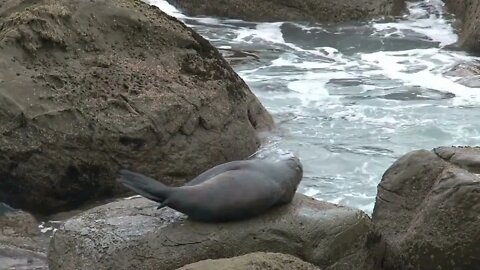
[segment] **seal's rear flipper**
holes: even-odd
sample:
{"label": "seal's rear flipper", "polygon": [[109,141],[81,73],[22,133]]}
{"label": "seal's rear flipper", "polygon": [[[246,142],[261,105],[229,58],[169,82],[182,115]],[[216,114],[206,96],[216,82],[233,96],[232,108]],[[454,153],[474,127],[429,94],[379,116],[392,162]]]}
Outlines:
{"label": "seal's rear flipper", "polygon": [[130,189],[143,196],[151,200],[162,203],[169,195],[171,191],[171,189],[163,184],[155,180],[144,175],[126,170],[124,169],[119,171],[119,178],[116,180],[118,181]]}

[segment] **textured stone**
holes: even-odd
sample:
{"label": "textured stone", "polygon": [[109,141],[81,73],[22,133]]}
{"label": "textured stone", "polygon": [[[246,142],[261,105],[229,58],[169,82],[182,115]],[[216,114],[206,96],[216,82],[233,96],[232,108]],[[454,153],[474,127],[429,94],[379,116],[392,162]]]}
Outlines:
{"label": "textured stone", "polygon": [[227,161],[245,158],[256,150],[260,143],[256,133],[272,125],[272,119],[246,85],[210,43],[180,22],[156,8],[137,0],[37,0],[0,0],[0,200],[35,213],[45,214],[78,207],[82,203],[126,192],[114,182],[116,171],[123,167],[144,173],[170,184],[179,185],[210,167]]}
{"label": "textured stone", "polygon": [[48,269],[46,251],[48,244],[49,238],[40,232],[36,219],[31,215],[25,212],[14,209],[3,203],[0,203],[0,269],[23,269],[28,270],[32,269],[41,270]]}
{"label": "textured stone", "polygon": [[398,15],[405,9],[405,4],[404,0],[356,0],[358,1],[347,0],[256,0],[167,0],[173,5],[190,15],[202,15],[223,17],[253,21],[297,21],[320,22],[335,22],[368,19],[369,18],[388,15]]}
{"label": "textured stone", "polygon": [[456,23],[459,27],[459,36],[458,45],[465,50],[477,53],[480,53],[480,33],[479,29],[480,21],[480,0],[446,0],[445,2],[449,11],[450,11],[456,15],[456,19],[460,21]]}
{"label": "textured stone", "polygon": [[314,200],[298,193],[291,204],[275,208],[265,214],[255,218],[238,222],[218,223],[203,223],[186,220],[184,216],[170,209],[155,210],[157,204],[142,198],[111,203],[91,210],[66,222],[55,234],[51,242],[49,253],[49,265],[51,270],[64,269],[147,269],[171,270],[192,263],[207,259],[227,258],[260,251],[290,254],[324,269],[378,269],[383,257],[384,247],[383,243],[373,227],[369,217],[361,211]]}
{"label": "textured stone", "polygon": [[251,253],[246,255],[229,258],[213,260],[207,260],[187,265],[178,269],[179,270],[224,270],[226,269],[233,270],[260,269],[265,270],[293,270],[291,269],[300,270],[318,270],[321,269],[309,263],[303,261],[293,256],[279,253],[270,253],[259,252],[255,253]]}
{"label": "textured stone", "polygon": [[480,148],[441,147],[430,151],[421,150],[409,153],[398,160],[386,171],[378,187],[378,193],[372,219],[384,237],[388,245],[386,260],[386,269],[451,269],[464,270],[477,268],[480,258],[480,187],[479,166]]}

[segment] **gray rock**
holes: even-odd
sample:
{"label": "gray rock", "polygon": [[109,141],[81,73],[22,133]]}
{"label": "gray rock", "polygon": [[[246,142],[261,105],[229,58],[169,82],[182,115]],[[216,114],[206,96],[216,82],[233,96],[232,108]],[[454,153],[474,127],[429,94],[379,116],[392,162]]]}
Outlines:
{"label": "gray rock", "polygon": [[458,46],[468,51],[477,53],[480,52],[480,31],[478,31],[478,26],[480,23],[480,0],[446,0],[446,5],[449,11],[455,14],[458,21],[460,21],[459,26],[459,39],[457,42]]}
{"label": "gray rock", "polygon": [[114,182],[117,169],[124,167],[149,175],[168,184],[179,185],[210,167],[227,161],[245,158],[258,148],[260,141],[255,134],[273,125],[271,117],[246,85],[210,43],[175,19],[139,0],[51,0],[30,1],[26,0],[0,1],[0,201],[41,215],[79,207],[83,203],[127,192]]}
{"label": "gray rock", "polygon": [[298,21],[321,22],[334,22],[358,20],[387,15],[399,15],[405,8],[405,0],[331,0],[327,1],[311,0],[198,0],[194,1],[188,0],[167,0],[173,5],[190,15],[196,16],[201,15],[213,16],[240,19],[250,21]]}
{"label": "gray rock", "polygon": [[13,210],[11,210],[0,215],[0,269],[23,269],[27,270],[36,269],[48,269],[47,262],[46,250],[48,246],[49,239],[39,231],[38,224],[34,217],[26,212]]}
{"label": "gray rock", "polygon": [[458,64],[454,66],[449,70],[444,73],[445,75],[452,76],[460,77],[473,78],[480,75],[480,64],[477,60],[476,62],[470,63],[464,63]]}
{"label": "gray rock", "polygon": [[480,147],[440,147],[433,150],[439,157],[472,173],[480,174]]}
{"label": "gray rock", "polygon": [[480,160],[480,148],[473,148],[442,147],[429,151],[422,150],[409,153],[398,160],[386,171],[378,188],[377,198],[372,218],[387,242],[386,269],[458,269],[476,269],[480,260],[480,179],[478,175]]}
{"label": "gray rock", "polygon": [[477,76],[472,76],[458,79],[456,82],[465,86],[472,88],[480,88],[480,75],[475,75]]}
{"label": "gray rock", "polygon": [[268,270],[266,269],[285,270],[318,270],[321,269],[309,263],[303,261],[291,255],[276,253],[270,253],[259,252],[255,253],[251,253],[246,255],[229,258],[213,260],[206,260],[184,266],[177,270],[223,270],[227,269],[232,270],[259,269]]}
{"label": "gray rock", "polygon": [[49,265],[51,270],[63,269],[173,269],[202,260],[232,257],[260,251],[284,253],[296,256],[323,269],[378,269],[384,252],[384,246],[379,235],[375,232],[369,217],[361,211],[314,200],[298,193],[291,204],[273,209],[264,215],[246,221],[223,223],[203,223],[186,220],[184,216],[170,209],[155,210],[156,204],[142,198],[111,203],[91,210],[75,218],[69,220],[54,234],[49,251]]}

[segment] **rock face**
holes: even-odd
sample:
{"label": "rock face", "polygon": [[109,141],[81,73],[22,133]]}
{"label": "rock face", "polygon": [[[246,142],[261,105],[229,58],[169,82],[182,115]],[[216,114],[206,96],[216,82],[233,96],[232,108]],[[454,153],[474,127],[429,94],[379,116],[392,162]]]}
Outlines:
{"label": "rock face", "polygon": [[309,263],[303,261],[293,256],[279,253],[270,253],[259,252],[255,253],[251,253],[246,255],[226,259],[207,260],[187,265],[178,269],[179,270],[223,270],[227,269],[232,270],[259,269],[265,270],[269,269],[282,270],[319,270],[321,269]]}
{"label": "rock face", "polygon": [[48,269],[47,262],[46,249],[48,245],[48,236],[42,235],[38,228],[38,224],[34,217],[27,213],[15,210],[0,202],[0,269],[38,269],[36,270]]}
{"label": "rock face", "polygon": [[142,198],[111,203],[91,210],[76,218],[67,221],[54,235],[49,250],[49,265],[51,270],[62,269],[173,269],[202,260],[233,257],[259,251],[289,254],[325,269],[377,269],[383,257],[384,245],[379,236],[374,230],[369,217],[361,211],[317,201],[298,193],[291,204],[273,209],[269,212],[256,218],[239,222],[219,223],[203,223],[186,220],[184,216],[170,209],[155,210],[157,204]]}
{"label": "rock face", "polygon": [[378,227],[388,244],[386,259],[386,269],[476,269],[480,260],[480,187],[480,148],[464,148],[442,147],[429,151],[414,151],[404,156],[397,161],[386,171],[381,182],[378,187],[378,193],[372,219]]}
{"label": "rock face", "polygon": [[15,207],[43,214],[76,207],[83,202],[126,191],[114,183],[115,173],[120,167],[130,168],[159,179],[168,184],[180,184],[204,170],[222,162],[246,157],[257,149],[260,143],[255,133],[272,125],[272,119],[246,85],[211,44],[180,22],[157,9],[137,0],[37,0],[0,1],[0,199]]}
{"label": "rock face", "polygon": [[459,36],[458,45],[464,49],[471,52],[480,53],[480,31],[478,31],[478,26],[480,23],[480,0],[445,0],[448,10],[455,14],[457,19],[460,20],[459,24]]}
{"label": "rock face", "polygon": [[359,20],[386,15],[398,15],[404,10],[405,4],[403,0],[360,0],[356,1],[348,0],[329,0],[331,1],[319,0],[198,0],[194,1],[188,0],[167,0],[173,5],[190,15],[196,16],[201,15],[223,17],[253,21],[298,21],[321,22],[339,22],[344,21]]}

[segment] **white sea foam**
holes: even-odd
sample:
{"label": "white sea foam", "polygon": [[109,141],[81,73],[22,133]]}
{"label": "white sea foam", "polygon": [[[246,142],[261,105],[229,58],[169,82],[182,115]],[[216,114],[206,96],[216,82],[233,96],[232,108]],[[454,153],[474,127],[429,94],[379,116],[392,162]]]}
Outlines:
{"label": "white sea foam", "polygon": [[[406,51],[394,52],[378,52],[362,55],[361,59],[379,67],[378,70],[369,72],[371,74],[382,74],[390,79],[399,80],[405,85],[410,86],[418,86],[424,88],[437,90],[443,92],[456,94],[455,105],[464,104],[475,104],[480,102],[480,92],[478,89],[466,87],[443,75],[440,69],[438,72],[435,68],[440,64],[432,61],[436,59],[446,65],[450,65],[459,59],[466,58],[463,55],[450,53],[450,55],[445,53],[441,54],[440,49],[433,48],[429,49],[418,49]],[[419,64],[424,65],[428,68],[413,73],[405,72],[410,64],[408,61],[413,61]]]}
{"label": "white sea foam", "polygon": [[[326,201],[358,207],[368,213],[372,211],[378,182],[386,168],[399,156],[410,150],[453,144],[480,144],[480,126],[476,120],[480,117],[480,111],[474,109],[480,105],[480,89],[466,87],[456,82],[458,78],[444,74],[459,63],[467,65],[480,59],[463,53],[447,51],[439,48],[457,41],[457,37],[449,21],[445,19],[442,0],[411,1],[407,3],[409,14],[393,22],[374,22],[361,26],[304,25],[300,23],[283,22],[265,23],[246,22],[239,20],[186,16],[165,1],[150,0],[151,4],[159,6],[163,11],[184,21],[197,30],[215,45],[224,48],[256,51],[260,58],[260,62],[235,69],[275,117],[280,131],[266,139],[270,143],[255,154],[255,158],[279,157],[288,149],[299,149],[306,176],[299,189],[304,193]],[[347,36],[349,27],[373,34],[367,37]],[[402,44],[388,45],[403,37]],[[384,97],[395,93],[400,99]],[[297,42],[294,37],[306,37]],[[342,42],[333,41],[337,35]],[[408,45],[402,50],[403,42]],[[412,96],[402,97],[406,93]]]}
{"label": "white sea foam", "polygon": [[[430,40],[440,42],[441,46],[446,45],[456,42],[457,36],[454,32],[452,27],[444,18],[444,3],[440,0],[424,0],[426,1],[407,2],[407,7],[409,11],[409,15],[403,20],[397,22],[383,23],[373,23],[373,27],[378,31],[387,30],[395,30],[397,31],[387,33],[386,37],[394,34],[404,36],[402,30],[407,30],[422,34],[429,38]],[[424,8],[428,6],[428,10]]]}
{"label": "white sea foam", "polygon": [[277,22],[275,23],[261,23],[257,25],[255,29],[246,28],[240,29],[242,30],[237,31],[237,37],[232,41],[242,41],[253,42],[261,40],[268,42],[277,43],[285,43],[280,27],[284,24],[281,22]]}
{"label": "white sea foam", "polygon": [[179,10],[172,5],[167,2],[168,1],[162,0],[145,0],[145,2],[151,5],[157,6],[159,9],[171,16],[178,18],[185,18],[188,16],[183,15]]}
{"label": "white sea foam", "polygon": [[[305,97],[306,102],[314,101],[318,101],[329,97],[328,90],[324,88],[325,81],[315,80],[305,80],[301,81],[296,81],[288,83],[288,88],[296,92],[301,94],[302,97]],[[309,104],[303,104],[307,106]]]}

